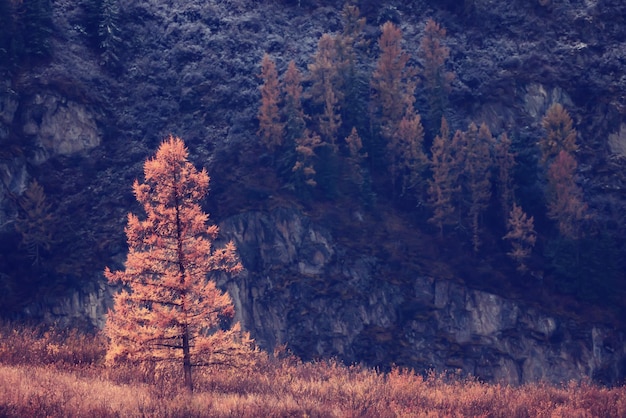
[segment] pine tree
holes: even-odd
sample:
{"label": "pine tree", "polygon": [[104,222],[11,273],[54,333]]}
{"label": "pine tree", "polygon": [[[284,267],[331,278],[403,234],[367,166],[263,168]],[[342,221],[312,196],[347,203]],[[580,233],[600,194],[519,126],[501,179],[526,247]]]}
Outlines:
{"label": "pine tree", "polygon": [[576,239],[580,238],[580,230],[582,221],[587,218],[587,206],[583,200],[583,194],[580,188],[575,182],[575,173],[577,166],[576,160],[565,150],[561,150],[548,169],[548,216],[557,222],[560,233],[567,238]]}
{"label": "pine tree", "polygon": [[14,13],[13,2],[10,0],[0,0],[0,68],[8,68],[13,58],[13,38],[15,37],[14,18]]}
{"label": "pine tree", "polygon": [[525,264],[525,260],[530,257],[533,248],[536,242],[536,233],[534,229],[534,217],[528,217],[521,207],[514,203],[510,212],[507,224],[507,233],[502,239],[510,241],[512,247],[511,251],[507,253],[517,264],[518,271],[524,272],[528,269]]}
{"label": "pine tree", "polygon": [[465,162],[466,184],[469,194],[469,208],[468,212],[472,229],[472,239],[474,251],[478,251],[480,244],[480,217],[488,207],[491,196],[491,183],[490,179],[492,166],[491,161],[490,147],[494,141],[490,131],[487,126],[483,123],[479,129],[474,123],[471,123],[466,134],[467,146],[467,150]]}
{"label": "pine tree", "polygon": [[418,55],[422,61],[423,69],[423,78],[429,104],[429,114],[430,120],[439,120],[443,115],[447,102],[448,95],[451,89],[451,83],[455,76],[454,73],[446,71],[445,66],[450,54],[450,49],[443,44],[446,36],[446,30],[433,20],[429,18],[424,29],[424,34],[420,43],[420,47]]}
{"label": "pine tree", "polygon": [[541,163],[546,165],[559,154],[561,150],[571,153],[575,152],[578,148],[576,141],[577,134],[573,126],[573,122],[568,112],[558,103],[554,103],[548,110],[542,121],[542,125],[545,131],[545,136],[540,139],[539,143],[541,151]]}
{"label": "pine tree", "polygon": [[262,140],[263,144],[272,152],[282,145],[283,141],[284,126],[281,121],[279,109],[280,91],[277,69],[275,63],[266,53],[262,59],[261,68],[261,77],[264,84],[260,87],[261,93],[261,103],[258,115],[259,123],[259,129],[257,133]]}
{"label": "pine tree", "polygon": [[98,30],[99,47],[101,54],[102,64],[109,68],[116,68],[120,63],[119,53],[122,43],[122,38],[119,23],[119,9],[118,0],[100,0]]}
{"label": "pine tree", "polygon": [[108,315],[105,331],[110,340],[107,361],[111,363],[122,359],[137,362],[182,364],[185,388],[193,391],[192,368],[211,364],[246,352],[245,347],[250,343],[249,336],[241,334],[238,325],[226,330],[220,328],[220,320],[234,316],[234,309],[230,297],[216,287],[215,276],[218,272],[236,274],[242,270],[232,241],[218,249],[213,244],[219,232],[217,225],[207,226],[208,215],[202,211],[199,202],[207,193],[210,178],[205,170],[199,171],[187,160],[188,152],[181,139],[172,137],[162,143],[153,159],[148,159],[144,165],[145,183],[134,182],[133,191],[148,216],[142,221],[135,214],[129,213],[126,232],[129,249],[124,271],[111,272],[107,267],[105,274],[111,283],[120,283],[124,287],[114,298],[114,308]]}
{"label": "pine tree", "polygon": [[18,5],[19,26],[20,38],[23,43],[16,48],[22,52],[22,58],[40,58],[49,56],[51,52],[51,45],[50,38],[53,32],[52,11],[52,5],[50,0],[24,0]]}

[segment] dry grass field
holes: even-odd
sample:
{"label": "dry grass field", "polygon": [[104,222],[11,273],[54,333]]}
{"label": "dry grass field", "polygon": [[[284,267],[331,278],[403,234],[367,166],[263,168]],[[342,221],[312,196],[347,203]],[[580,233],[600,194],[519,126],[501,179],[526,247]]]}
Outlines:
{"label": "dry grass field", "polygon": [[425,377],[410,371],[398,369],[385,373],[359,366],[344,366],[334,361],[304,363],[289,355],[269,356],[260,354],[257,362],[245,368],[215,368],[196,372],[197,390],[189,395],[182,387],[177,370],[147,369],[129,365],[107,368],[102,364],[106,343],[100,336],[87,336],[74,331],[60,331],[21,327],[17,328],[5,323],[0,329],[0,417],[503,417],[564,417],[626,417],[626,387],[605,388],[586,383],[572,383],[557,387],[544,384],[535,384],[515,387],[484,383],[469,379],[431,374]]}

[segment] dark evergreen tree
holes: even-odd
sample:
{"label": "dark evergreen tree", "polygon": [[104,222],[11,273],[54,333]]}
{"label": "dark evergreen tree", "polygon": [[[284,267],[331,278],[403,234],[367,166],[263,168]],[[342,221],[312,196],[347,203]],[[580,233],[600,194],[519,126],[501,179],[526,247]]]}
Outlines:
{"label": "dark evergreen tree", "polygon": [[14,24],[14,12],[11,0],[0,0],[0,68],[5,68],[9,66],[12,60],[13,49],[12,46],[12,42],[15,33]]}
{"label": "dark evergreen tree", "polygon": [[107,67],[112,68],[118,67],[120,63],[119,53],[122,42],[119,26],[119,6],[117,0],[102,0],[98,30],[99,42],[99,47],[101,54],[102,64]]}
{"label": "dark evergreen tree", "polygon": [[19,34],[15,40],[17,53],[23,59],[41,58],[49,56],[51,52],[51,45],[50,38],[53,31],[52,14],[52,5],[50,0],[24,0],[19,6],[18,10],[19,20],[18,28]]}
{"label": "dark evergreen tree", "polygon": [[111,68],[116,68],[120,63],[119,51],[122,45],[121,31],[119,25],[119,7],[118,0],[87,0],[84,5],[85,13],[85,29],[92,47],[99,51],[102,65]]}

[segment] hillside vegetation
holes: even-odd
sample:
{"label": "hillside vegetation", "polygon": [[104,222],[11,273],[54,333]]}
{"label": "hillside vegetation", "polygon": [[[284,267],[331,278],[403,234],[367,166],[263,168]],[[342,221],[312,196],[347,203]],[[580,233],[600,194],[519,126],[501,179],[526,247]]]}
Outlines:
{"label": "hillside vegetation", "polygon": [[303,359],[332,358],[390,369],[393,364],[422,369],[452,369],[494,380],[498,369],[516,382],[538,376],[561,381],[561,371],[608,383],[622,382],[626,373],[624,335],[626,304],[626,169],[626,78],[622,76],[626,49],[623,1],[451,1],[235,0],[56,0],[0,2],[0,114],[0,315],[94,326],[103,322],[111,292],[101,275],[105,265],[120,270],[127,249],[123,236],[126,214],[137,210],[130,186],[141,174],[141,163],[171,133],[186,138],[192,163],[207,168],[213,178],[210,200],[202,201],[225,236],[241,249],[242,275],[217,284],[232,294],[242,325],[263,348],[286,345]]}
{"label": "hillside vegetation", "polygon": [[259,355],[258,362],[247,368],[212,368],[197,377],[197,392],[190,396],[177,382],[177,373],[171,370],[148,370],[129,365],[113,368],[104,367],[104,341],[101,337],[84,335],[74,331],[21,327],[4,324],[0,330],[0,417],[143,417],[147,416],[170,417],[438,417],[626,417],[626,387],[604,388],[587,383],[572,383],[558,387],[540,383],[518,387],[489,384],[459,377],[430,374],[423,376],[406,370],[396,369],[385,373],[359,366],[343,366],[332,360],[309,363],[304,363],[285,353],[276,352],[274,356]]}

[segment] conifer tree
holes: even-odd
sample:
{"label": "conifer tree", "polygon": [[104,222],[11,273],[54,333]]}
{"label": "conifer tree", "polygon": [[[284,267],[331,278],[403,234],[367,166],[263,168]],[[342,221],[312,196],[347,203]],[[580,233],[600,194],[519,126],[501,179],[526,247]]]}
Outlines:
{"label": "conifer tree", "polygon": [[264,84],[260,87],[261,93],[261,103],[258,115],[259,123],[259,129],[257,133],[261,139],[263,144],[272,152],[282,145],[284,127],[281,121],[279,109],[280,91],[277,68],[275,64],[268,54],[264,54],[261,65],[261,77]]}
{"label": "conifer tree", "polygon": [[282,112],[285,123],[284,128],[285,138],[292,144],[297,138],[301,138],[306,127],[305,116],[302,106],[302,95],[303,91],[302,82],[302,77],[300,72],[297,68],[295,63],[292,59],[289,63],[283,78],[282,88],[283,94],[283,105]]}
{"label": "conifer tree", "polygon": [[420,47],[418,55],[422,61],[423,69],[423,78],[429,104],[429,115],[432,120],[439,120],[443,115],[447,102],[448,95],[451,89],[451,83],[454,78],[454,73],[446,71],[445,66],[450,54],[450,49],[443,44],[446,36],[446,30],[432,19],[428,19],[424,30],[424,34],[420,43]]}
{"label": "conifer tree", "polygon": [[580,188],[575,182],[575,173],[577,166],[576,160],[565,150],[561,150],[548,169],[548,216],[557,222],[560,233],[567,238],[576,239],[580,238],[580,230],[582,221],[587,217],[587,206],[583,200],[583,194]]}
{"label": "conifer tree", "polygon": [[13,56],[13,40],[15,36],[13,2],[10,0],[0,0],[0,68],[8,68]]}
{"label": "conifer tree", "polygon": [[382,135],[386,138],[392,137],[400,121],[404,116],[409,108],[411,110],[415,101],[414,94],[416,83],[415,78],[416,70],[408,65],[409,56],[401,47],[402,34],[400,29],[390,22],[386,22],[382,27],[382,33],[379,40],[380,55],[373,73],[371,83],[373,94],[372,99],[375,107],[379,110]]}
{"label": "conifer tree", "polygon": [[422,148],[423,144],[424,132],[421,122],[421,117],[409,108],[406,114],[400,121],[394,134],[389,140],[387,144],[387,153],[394,192],[395,188],[396,179],[400,179],[400,190],[402,196],[409,190],[413,190],[413,195],[419,199],[421,198],[422,189],[421,184],[423,173],[428,163]]}
{"label": "conifer tree", "polygon": [[362,141],[355,126],[353,127],[349,136],[345,138],[345,140],[349,150],[348,165],[349,174],[352,181],[362,190],[364,183],[363,164],[368,154],[362,151],[363,146]]}
{"label": "conifer tree", "polygon": [[511,210],[514,200],[514,188],[512,172],[515,165],[515,155],[511,150],[511,141],[504,132],[494,146],[494,157],[497,168],[497,185],[502,213],[507,217]]}
{"label": "conifer tree", "polygon": [[118,0],[100,0],[99,14],[98,31],[99,47],[101,54],[102,64],[107,67],[114,68],[120,64],[120,60],[119,53],[122,43],[121,31],[119,25],[119,9]]}
{"label": "conifer tree", "polygon": [[507,224],[507,234],[502,238],[509,241],[512,247],[511,251],[507,253],[517,264],[517,270],[523,273],[528,269],[525,264],[525,260],[530,257],[533,248],[536,242],[536,233],[534,229],[534,218],[529,216],[518,206],[514,203],[510,212]]}
{"label": "conifer tree", "polygon": [[493,138],[490,131],[487,126],[483,123],[479,129],[474,123],[471,123],[466,133],[467,149],[465,163],[466,184],[469,194],[469,208],[468,212],[472,228],[472,239],[474,251],[478,251],[480,244],[480,218],[482,214],[488,207],[491,196],[491,162],[490,147],[493,142]]}
{"label": "conifer tree", "polygon": [[19,201],[21,212],[16,220],[15,227],[16,231],[21,235],[20,247],[24,248],[35,266],[40,264],[43,253],[50,250],[53,240],[52,226],[53,220],[53,216],[51,210],[51,204],[48,203],[43,187],[34,179],[28,187]]}
{"label": "conifer tree", "polygon": [[124,271],[111,272],[107,267],[105,274],[111,283],[120,283],[124,288],[114,296],[114,308],[108,315],[105,331],[110,340],[107,362],[111,363],[120,360],[163,364],[170,363],[182,365],[185,388],[193,390],[192,367],[206,366],[242,355],[250,343],[249,336],[241,334],[238,325],[225,330],[220,327],[220,320],[234,316],[234,309],[230,297],[216,287],[215,275],[220,272],[235,274],[243,269],[237,258],[235,246],[231,241],[222,248],[215,248],[214,243],[219,231],[217,226],[207,226],[208,215],[202,211],[199,201],[206,196],[209,184],[209,176],[205,170],[199,171],[188,161],[188,151],[181,139],[171,137],[161,144],[154,158],[147,160],[144,165],[145,183],[134,182],[133,192],[147,214],[146,220],[141,220],[135,215],[129,212],[126,232],[129,249]]}
{"label": "conifer tree", "polygon": [[568,112],[558,103],[554,103],[548,110],[542,121],[542,125],[545,131],[545,135],[540,139],[539,143],[541,151],[541,163],[546,165],[559,154],[561,150],[565,151],[570,154],[577,150],[576,139],[577,135],[576,131],[573,127],[573,122]]}
{"label": "conifer tree", "polygon": [[313,61],[308,67],[312,83],[309,93],[314,102],[322,106],[322,110],[318,116],[318,129],[325,144],[327,144],[336,152],[336,138],[338,130],[341,124],[340,101],[343,100],[342,81],[338,71],[340,63],[338,62],[337,47],[337,43],[335,38],[328,34],[323,34],[318,43],[317,51],[313,57]]}
{"label": "conifer tree", "polygon": [[298,185],[302,187],[302,186],[306,185],[310,187],[318,186],[315,177],[317,173],[314,165],[316,158],[316,149],[322,145],[322,141],[319,135],[305,128],[304,135],[296,140],[297,161],[291,170],[298,175]]}
{"label": "conifer tree", "polygon": [[366,126],[367,109],[369,97],[369,86],[367,77],[359,67],[359,55],[358,51],[364,49],[367,44],[364,37],[365,18],[361,18],[359,7],[346,3],[342,11],[342,31],[336,36],[336,42],[338,73],[342,90],[342,98],[339,103],[341,114],[342,125],[347,127],[354,126]]}
{"label": "conifer tree", "polygon": [[458,185],[459,173],[456,167],[457,163],[452,151],[453,145],[461,142],[461,132],[457,131],[451,142],[449,129],[446,119],[442,118],[440,133],[434,140],[431,149],[431,159],[430,163],[432,174],[432,178],[428,183],[428,201],[433,211],[433,216],[427,221],[438,227],[440,235],[442,237],[444,225],[451,225],[458,222],[457,212],[457,208],[454,202],[454,196],[458,193],[460,188]]}
{"label": "conifer tree", "polygon": [[20,2],[18,7],[19,25],[19,33],[22,44],[17,46],[17,49],[21,51],[23,58],[38,58],[47,57],[51,51],[51,45],[50,38],[53,32],[52,11],[52,4],[50,0],[27,0]]}

